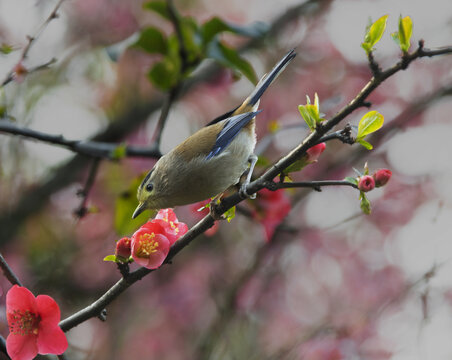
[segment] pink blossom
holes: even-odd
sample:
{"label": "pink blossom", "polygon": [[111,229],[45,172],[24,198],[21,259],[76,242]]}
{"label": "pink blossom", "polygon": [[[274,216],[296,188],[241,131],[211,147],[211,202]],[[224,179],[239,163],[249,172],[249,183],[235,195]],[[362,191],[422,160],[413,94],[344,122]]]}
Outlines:
{"label": "pink blossom", "polygon": [[358,189],[363,192],[367,192],[373,190],[375,187],[375,181],[373,177],[368,175],[363,175],[365,176],[360,177],[358,183]]}
{"label": "pink blossom", "polygon": [[35,297],[27,288],[14,285],[8,292],[6,298],[6,307],[7,317],[10,333],[7,339],[7,351],[12,360],[23,360],[32,359],[38,354],[61,354],[68,348],[68,343],[64,333],[58,325],[60,318],[60,310],[58,305],[50,296],[42,295]]}
{"label": "pink blossom", "polygon": [[176,215],[172,209],[163,209],[159,211],[154,220],[150,221],[159,224],[165,230],[165,235],[169,240],[171,245],[176,241],[188,231],[188,226],[184,223],[178,221]]}
{"label": "pink blossom", "polygon": [[149,269],[156,269],[162,265],[169,252],[170,246],[170,242],[167,237],[163,233],[163,229],[159,224],[148,222],[135,232],[132,236],[131,250],[133,259],[140,265]]}

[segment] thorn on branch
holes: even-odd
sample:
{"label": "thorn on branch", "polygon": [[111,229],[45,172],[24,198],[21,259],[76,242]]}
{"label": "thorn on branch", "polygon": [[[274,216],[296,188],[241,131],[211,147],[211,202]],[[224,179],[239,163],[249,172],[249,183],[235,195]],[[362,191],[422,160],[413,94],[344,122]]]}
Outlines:
{"label": "thorn on branch", "polygon": [[362,104],[364,107],[370,108],[372,105],[372,103],[368,101],[363,101]]}

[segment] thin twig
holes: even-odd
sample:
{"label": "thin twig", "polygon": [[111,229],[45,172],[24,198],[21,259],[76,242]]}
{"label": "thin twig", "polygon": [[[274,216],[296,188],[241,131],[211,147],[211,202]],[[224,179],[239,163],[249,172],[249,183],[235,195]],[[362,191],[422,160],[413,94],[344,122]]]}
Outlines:
{"label": "thin twig", "polygon": [[[46,19],[40,26],[33,36],[27,36],[27,43],[22,51],[21,56],[18,63],[22,63],[27,57],[29,52],[33,45],[43,32],[52,20],[58,17],[58,11],[62,4],[66,0],[59,0],[58,2],[50,14]],[[57,60],[52,59],[51,60],[41,65],[35,67],[28,70],[27,73],[29,73],[45,69],[47,68]],[[4,86],[13,80],[15,71],[13,67],[9,72],[6,77],[1,84],[0,87]]]}
{"label": "thin twig", "polygon": [[0,266],[5,276],[12,285],[17,285],[22,286],[21,282],[20,281],[8,264],[2,255],[0,253]]}
{"label": "thin twig", "polygon": [[[28,139],[37,140],[43,142],[60,146],[77,153],[98,158],[105,158],[111,160],[117,160],[115,154],[118,148],[125,145],[92,141],[72,140],[67,139],[61,135],[54,135],[20,126],[8,120],[0,120],[0,133],[15,135],[18,135]],[[125,157],[142,157],[159,158],[161,155],[159,151],[147,147],[125,146],[123,152]]]}
{"label": "thin twig", "polygon": [[325,186],[349,186],[354,188],[358,188],[357,185],[352,183],[345,180],[322,180],[320,181],[314,181],[292,182],[268,182],[264,184],[264,187],[272,191],[275,191],[280,189],[297,188],[311,188],[317,191],[321,191],[321,188]]}
{"label": "thin twig", "polygon": [[181,63],[180,75],[183,75],[190,65],[188,59],[188,53],[185,44],[181,27],[180,21],[180,17],[174,5],[172,0],[167,0],[167,8],[170,19],[173,25],[176,36],[178,41],[179,51],[179,55]]}
{"label": "thin twig", "polygon": [[82,197],[82,200],[80,206],[74,210],[74,214],[80,219],[85,216],[88,211],[87,204],[88,197],[92,187],[94,184],[95,178],[97,174],[100,162],[100,158],[94,158],[84,187],[77,194]]}
{"label": "thin twig", "polygon": [[163,104],[162,108],[157,125],[156,130],[155,140],[154,141],[155,145],[153,148],[154,151],[159,153],[161,157],[160,149],[162,134],[172,105],[175,99],[177,98],[181,88],[181,84],[177,83],[173,88],[171,88]]}

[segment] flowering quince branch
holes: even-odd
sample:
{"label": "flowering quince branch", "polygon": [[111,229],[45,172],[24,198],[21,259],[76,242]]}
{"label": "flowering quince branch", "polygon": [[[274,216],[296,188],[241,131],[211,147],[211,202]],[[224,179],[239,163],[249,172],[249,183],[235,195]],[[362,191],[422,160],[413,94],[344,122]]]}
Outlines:
{"label": "flowering quince branch", "polygon": [[[23,61],[26,59],[31,48],[35,42],[43,32],[50,22],[58,17],[58,11],[65,0],[59,0],[58,2],[50,14],[37,31],[33,36],[27,36],[28,43],[24,48],[21,55],[20,59],[13,69],[8,73],[6,77],[1,84],[0,87],[3,87],[12,81],[18,76],[24,75],[41,70],[48,68],[51,65],[57,61],[54,57],[49,61],[45,63],[30,69],[26,69],[23,65]],[[21,74],[16,70],[21,69]]]}
{"label": "flowering quince branch", "polygon": [[[405,54],[400,61],[393,66],[381,72],[378,77],[373,76],[354,99],[329,120],[318,124],[315,130],[308,135],[302,143],[268,169],[264,174],[249,184],[246,189],[247,194],[253,194],[264,188],[290,165],[306,154],[308,149],[320,143],[323,137],[336,125],[358,108],[369,105],[366,101],[367,97],[384,81],[399,71],[406,69],[410,63],[418,58],[452,53],[452,46],[436,50],[428,50],[423,48],[423,41],[419,41],[419,48],[415,52]],[[59,324],[63,331],[67,331],[92,317],[98,316],[103,309],[130,286],[156,269],[142,267],[121,279],[97,300],[85,308],[63,320]],[[209,213],[176,242],[170,248],[168,254],[162,264],[170,263],[175,256],[184,248],[190,244],[192,240],[213,226],[215,221]],[[216,206],[215,213],[222,214],[243,200],[238,192],[225,198]],[[354,187],[351,183],[345,185]]]}
{"label": "flowering quince branch", "polygon": [[8,264],[2,255],[0,253],[0,266],[2,269],[5,276],[12,285],[17,285],[22,286],[21,282],[20,281]]}

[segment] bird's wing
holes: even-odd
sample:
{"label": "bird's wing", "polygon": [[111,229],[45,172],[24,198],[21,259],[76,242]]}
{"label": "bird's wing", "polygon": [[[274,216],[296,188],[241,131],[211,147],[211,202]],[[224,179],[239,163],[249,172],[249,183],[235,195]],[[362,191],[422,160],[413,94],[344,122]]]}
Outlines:
{"label": "bird's wing", "polygon": [[217,137],[214,145],[212,149],[208,155],[207,155],[206,159],[210,159],[220,154],[231,142],[237,135],[243,127],[247,125],[260,111],[255,111],[237,115],[225,120],[225,124],[223,128],[220,132]]}

